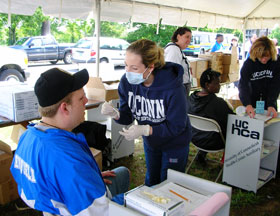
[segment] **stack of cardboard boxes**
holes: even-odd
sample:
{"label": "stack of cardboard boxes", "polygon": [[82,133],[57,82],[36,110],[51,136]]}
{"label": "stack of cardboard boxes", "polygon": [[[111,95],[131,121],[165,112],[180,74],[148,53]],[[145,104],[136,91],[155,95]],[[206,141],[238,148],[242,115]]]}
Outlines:
{"label": "stack of cardboard boxes", "polygon": [[239,80],[239,63],[237,59],[237,51],[236,47],[233,47],[232,49],[232,53],[230,54],[224,54],[223,57],[223,74],[221,77],[221,81],[224,82],[234,82]]}
{"label": "stack of cardboard boxes", "polygon": [[219,52],[204,54],[199,55],[198,58],[189,58],[192,69],[192,74],[193,78],[192,87],[200,87],[200,77],[203,72],[204,71],[208,68],[210,68],[215,71],[221,73],[221,81],[222,83],[227,82],[234,82],[238,80],[239,78],[239,64],[237,58],[237,52],[236,48],[233,48],[231,54],[227,54]]}
{"label": "stack of cardboard boxes", "polygon": [[224,54],[219,52],[216,52],[212,54],[211,65],[212,70],[213,70],[222,74],[223,74],[223,68],[224,70],[223,63],[223,58]]}
{"label": "stack of cardboard boxes", "polygon": [[209,60],[204,58],[190,58],[190,63],[192,70],[192,78],[193,76],[192,83],[192,87],[200,87],[200,79],[201,75],[209,66]]}
{"label": "stack of cardboard boxes", "polygon": [[13,178],[13,177],[10,171],[10,167],[13,159],[13,155],[10,146],[0,140],[0,190],[0,204],[3,205],[8,203],[18,198],[19,197],[17,189],[17,185]]}

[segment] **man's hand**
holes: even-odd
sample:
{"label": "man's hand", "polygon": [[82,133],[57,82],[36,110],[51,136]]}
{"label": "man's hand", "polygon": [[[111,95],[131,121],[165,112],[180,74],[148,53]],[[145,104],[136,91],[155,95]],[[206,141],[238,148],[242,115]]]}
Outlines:
{"label": "man's hand", "polygon": [[103,115],[107,115],[117,120],[119,119],[120,115],[118,110],[112,106],[113,105],[105,101],[102,105],[101,112]]}
{"label": "man's hand", "polygon": [[272,117],[275,118],[279,115],[278,114],[274,107],[268,107],[267,112],[267,116],[271,116],[271,112],[272,113]]}
{"label": "man's hand", "polygon": [[255,116],[255,112],[253,107],[251,106],[253,105],[247,105],[246,108],[246,112],[250,118],[254,118]]}
{"label": "man's hand", "polygon": [[129,141],[133,140],[143,135],[145,136],[149,136],[150,134],[150,126],[148,125],[133,125],[127,129],[123,128],[123,131],[118,132],[122,135]]}
{"label": "man's hand", "polygon": [[105,171],[101,173],[104,181],[106,185],[107,184],[112,184],[112,181],[109,180],[103,177],[115,177],[116,176],[114,172],[115,171]]}

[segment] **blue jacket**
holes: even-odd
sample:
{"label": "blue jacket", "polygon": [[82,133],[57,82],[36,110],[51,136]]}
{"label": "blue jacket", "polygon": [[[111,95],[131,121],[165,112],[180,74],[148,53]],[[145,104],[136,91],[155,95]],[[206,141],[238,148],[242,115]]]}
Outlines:
{"label": "blue jacket", "polygon": [[219,44],[217,41],[213,46],[211,50],[211,52],[221,51],[225,48],[224,47],[222,43]]}
{"label": "blue jacket", "polygon": [[119,110],[120,112],[120,119],[116,122],[127,125],[131,123],[136,119],[139,125],[143,125],[147,124],[152,126],[153,134],[149,136],[143,136],[144,143],[155,148],[166,149],[187,146],[191,139],[191,128],[188,116],[187,115],[188,104],[186,100],[186,95],[184,86],[182,85],[183,69],[181,65],[174,63],[167,62],[164,67],[153,72],[155,76],[152,84],[150,87],[146,87],[142,84],[138,85],[133,85],[129,83],[125,75],[121,79],[119,86],[120,106]]}
{"label": "blue jacket", "polygon": [[79,215],[108,215],[108,200],[106,197],[106,187],[97,164],[91,153],[83,134],[75,134],[64,130],[56,129],[49,129],[42,131],[32,125],[30,125],[25,133],[21,136],[11,167],[11,171],[14,178],[18,185],[18,191],[22,199],[31,207],[41,211],[45,211],[53,214],[68,215],[75,215],[79,213]]}

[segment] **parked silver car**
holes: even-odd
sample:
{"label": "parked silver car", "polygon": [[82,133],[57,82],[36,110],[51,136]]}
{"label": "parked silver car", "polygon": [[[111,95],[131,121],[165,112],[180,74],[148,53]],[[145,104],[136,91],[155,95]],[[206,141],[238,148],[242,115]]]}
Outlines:
{"label": "parked silver car", "polygon": [[[126,41],[122,39],[106,37],[100,37],[100,63],[111,63],[115,65],[116,66],[124,66],[125,53],[126,49],[129,45],[130,44]],[[96,61],[96,49],[94,48],[96,43],[96,38],[94,37],[87,37],[82,39],[81,39],[76,43],[72,49],[72,62],[75,63],[95,63]]]}

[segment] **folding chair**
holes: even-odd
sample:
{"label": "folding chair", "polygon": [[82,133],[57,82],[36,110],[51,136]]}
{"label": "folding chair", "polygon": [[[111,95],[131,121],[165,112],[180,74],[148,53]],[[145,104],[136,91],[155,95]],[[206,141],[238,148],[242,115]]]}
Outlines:
{"label": "folding chair", "polygon": [[[215,120],[199,116],[190,114],[188,114],[192,127],[202,131],[211,132],[211,131],[219,133],[224,144],[225,144],[225,140],[221,129],[219,125]],[[195,156],[192,160],[190,164],[187,168],[186,172],[187,174],[192,164],[197,157],[199,152],[199,150],[209,153],[215,153],[223,151],[224,153],[224,148],[217,150],[208,150],[197,146],[193,143],[194,145],[198,150]],[[215,181],[216,183],[220,177],[222,173],[223,168],[221,168]],[[222,162],[214,161],[220,163]]]}

